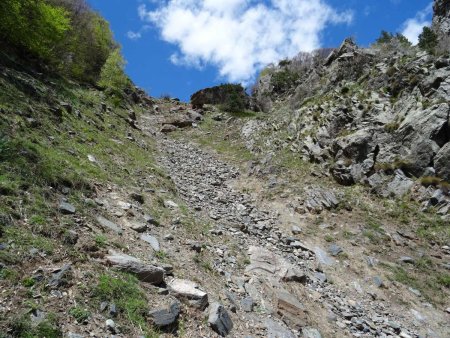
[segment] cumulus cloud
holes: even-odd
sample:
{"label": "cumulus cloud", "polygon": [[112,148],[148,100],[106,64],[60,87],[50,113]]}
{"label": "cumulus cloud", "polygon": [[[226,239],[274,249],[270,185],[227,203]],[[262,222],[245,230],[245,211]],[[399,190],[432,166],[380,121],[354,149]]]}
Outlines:
{"label": "cumulus cloud", "polygon": [[410,41],[414,44],[418,44],[418,38],[422,31],[424,26],[428,26],[432,23],[428,20],[432,13],[432,2],[423,10],[418,12],[414,18],[411,18],[405,21],[402,27],[402,34]]}
{"label": "cumulus cloud", "polygon": [[201,67],[207,64],[218,66],[220,76],[234,82],[249,82],[257,71],[267,64],[295,55],[301,51],[311,51],[320,47],[320,34],[330,24],[349,24],[353,20],[351,11],[337,12],[323,0],[272,0],[268,1],[258,0],[165,0],[150,11],[144,4],[139,7],[139,15],[141,19],[152,24],[159,29],[162,39],[177,46],[179,51],[169,58],[174,64]]}

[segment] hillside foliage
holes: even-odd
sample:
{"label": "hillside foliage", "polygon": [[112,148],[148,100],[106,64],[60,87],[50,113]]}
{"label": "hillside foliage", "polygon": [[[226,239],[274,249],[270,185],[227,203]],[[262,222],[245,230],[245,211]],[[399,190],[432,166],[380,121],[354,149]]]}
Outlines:
{"label": "hillside foliage", "polygon": [[[2,0],[0,4],[0,47],[9,54],[15,54],[21,58],[34,59],[48,70],[69,78],[79,81],[94,84],[99,81],[102,69],[109,58],[116,59],[120,53],[119,47],[115,41],[108,22],[90,8],[85,0]],[[124,67],[119,67],[122,73]]]}

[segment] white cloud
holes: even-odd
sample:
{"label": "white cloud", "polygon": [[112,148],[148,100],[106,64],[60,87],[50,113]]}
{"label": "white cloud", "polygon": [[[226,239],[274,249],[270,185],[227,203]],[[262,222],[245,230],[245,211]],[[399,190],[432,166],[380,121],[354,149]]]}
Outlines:
{"label": "white cloud", "polygon": [[143,35],[139,32],[128,31],[127,33],[127,37],[131,40],[139,40],[142,36]]}
{"label": "white cloud", "polygon": [[337,12],[323,0],[272,0],[268,1],[256,0],[165,0],[153,10],[147,10],[145,5],[139,6],[139,15],[142,20],[151,23],[159,29],[162,39],[178,46],[179,52],[171,56],[170,60],[175,64],[201,67],[207,63],[218,67],[220,76],[236,82],[249,82],[260,68],[268,64],[295,55],[301,51],[310,51],[320,47],[320,34],[328,24],[349,24],[352,20],[352,12]]}
{"label": "white cloud", "polygon": [[139,31],[128,31],[126,35],[130,40],[136,41],[142,38],[143,34],[144,33],[151,28],[149,25],[145,25],[141,27]]}
{"label": "white cloud", "polygon": [[415,17],[410,19],[406,20],[402,26],[402,34],[410,41],[414,44],[414,45],[418,43],[418,36],[422,33],[423,27],[431,25],[431,23],[428,19],[432,13],[432,7],[433,3],[431,3],[423,10],[418,12]]}

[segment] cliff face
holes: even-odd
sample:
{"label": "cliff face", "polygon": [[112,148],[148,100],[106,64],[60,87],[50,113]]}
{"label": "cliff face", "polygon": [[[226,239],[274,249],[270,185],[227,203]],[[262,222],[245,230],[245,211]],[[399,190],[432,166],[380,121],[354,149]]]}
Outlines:
{"label": "cliff face", "polygon": [[433,8],[434,12],[433,23],[433,28],[436,32],[441,38],[445,38],[450,36],[450,0],[435,0]]}
{"label": "cliff face", "polygon": [[[381,196],[395,195],[399,197],[406,195],[413,189],[419,191],[419,200],[424,201],[425,208],[435,207],[449,219],[450,199],[448,192],[450,177],[450,61],[448,55],[438,56],[427,53],[393,36],[391,41],[366,48],[357,47],[352,41],[347,40],[327,57],[317,53],[312,55],[309,62],[297,63],[293,60],[265,70],[260,77],[254,92],[258,105],[270,114],[269,130],[275,123],[277,130],[254,131],[248,144],[264,144],[264,148],[252,150],[264,152],[281,144],[303,160],[321,164],[341,185],[366,184]],[[434,27],[440,32],[440,42],[445,42],[450,32],[450,1],[435,1]],[[428,201],[436,193],[443,197],[434,205]],[[283,91],[275,91],[281,80],[290,85],[282,87]],[[426,182],[424,186],[414,188],[416,179]],[[288,83],[292,73],[296,73],[296,82]]]}

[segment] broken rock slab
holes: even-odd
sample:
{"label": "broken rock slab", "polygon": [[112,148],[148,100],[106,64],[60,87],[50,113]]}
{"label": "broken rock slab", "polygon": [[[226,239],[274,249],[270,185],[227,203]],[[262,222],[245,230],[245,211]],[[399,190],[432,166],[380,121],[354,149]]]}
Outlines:
{"label": "broken rock slab", "polygon": [[177,302],[173,302],[168,309],[164,308],[154,310],[149,313],[149,316],[151,320],[153,325],[159,328],[166,328],[175,325],[178,319],[180,312],[180,304]]}
{"label": "broken rock slab", "polygon": [[228,335],[231,331],[233,327],[233,323],[229,315],[224,306],[218,303],[213,303],[210,308],[208,321],[212,329],[221,336],[224,337]]}
{"label": "broken rock slab", "polygon": [[305,307],[298,300],[294,295],[290,293],[285,290],[280,290],[275,293],[275,299],[277,306],[277,313],[280,317],[289,327],[293,327],[300,328],[305,326],[307,319],[307,313]]}
{"label": "broken rock slab", "polygon": [[174,296],[184,301],[187,301],[187,303],[202,310],[206,308],[208,304],[208,297],[207,293],[201,290],[199,285],[194,282],[188,280],[178,279],[174,279],[168,283],[169,290]]}
{"label": "broken rock slab", "polygon": [[333,191],[322,189],[324,188],[312,188],[306,192],[306,198],[305,205],[307,209],[311,212],[318,213],[322,212],[325,209],[329,210],[335,208],[339,205],[339,201]]}
{"label": "broken rock slab", "polygon": [[275,321],[271,319],[266,319],[265,324],[267,331],[267,338],[296,338],[296,337],[291,331]]}
{"label": "broken rock slab", "polygon": [[101,216],[97,216],[97,221],[103,229],[104,228],[111,230],[116,233],[120,235],[123,233],[123,229],[116,224]]}
{"label": "broken rock slab", "polygon": [[158,240],[156,237],[146,234],[144,234],[140,236],[141,240],[142,240],[150,244],[150,245],[154,251],[160,251],[160,245]]}
{"label": "broken rock slab", "polygon": [[136,275],[136,276],[140,281],[152,284],[157,285],[161,284],[164,280],[164,269],[151,265],[143,263],[142,261],[134,257],[124,254],[110,251],[110,255],[106,257],[107,262],[117,269]]}
{"label": "broken rock slab", "polygon": [[250,256],[250,264],[246,268],[247,273],[251,272],[257,275],[268,277],[274,277],[280,281],[290,282],[293,281],[302,283],[306,282],[306,278],[304,274],[278,255],[262,247],[251,246],[248,251]]}

